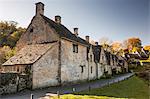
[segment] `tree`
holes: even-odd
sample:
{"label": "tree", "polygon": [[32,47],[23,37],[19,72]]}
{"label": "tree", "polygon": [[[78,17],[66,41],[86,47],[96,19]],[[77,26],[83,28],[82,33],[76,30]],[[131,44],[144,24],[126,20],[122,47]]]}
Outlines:
{"label": "tree", "polygon": [[16,43],[19,39],[22,34],[23,33],[24,33],[26,29],[21,27],[17,27],[17,24],[19,23],[12,21],[1,21],[0,24],[0,65],[4,63],[6,61],[16,53],[16,48],[15,50]]}
{"label": "tree", "polygon": [[99,40],[100,45],[102,45],[105,51],[106,50],[110,52],[112,49],[110,45],[111,45],[112,41],[110,40],[108,39],[110,38],[104,37],[100,39]]}
{"label": "tree", "polygon": [[10,58],[15,55],[16,51],[16,48],[15,47],[11,49],[9,46],[4,46],[0,48],[0,65],[6,61]]}
{"label": "tree", "polygon": [[124,41],[124,44],[129,51],[130,52],[136,51],[140,51],[142,46],[142,43],[140,39],[141,38],[137,38],[133,37],[131,38],[130,38]]}
{"label": "tree", "polygon": [[22,33],[26,32],[25,31],[25,28],[19,27],[18,29],[17,26],[18,23],[13,21],[1,21],[0,24],[0,44],[1,48],[3,46],[10,46],[12,49],[16,44],[16,43],[20,37]]}
{"label": "tree", "polygon": [[111,46],[112,46],[112,50],[115,52],[118,52],[121,48],[122,50],[122,43],[120,42],[113,42]]}
{"label": "tree", "polygon": [[111,45],[112,43],[112,41],[108,38],[107,37],[103,37],[99,39],[99,43],[102,45]]}
{"label": "tree", "polygon": [[148,46],[144,46],[145,51],[146,50],[149,50],[150,52],[150,45],[146,45]]}

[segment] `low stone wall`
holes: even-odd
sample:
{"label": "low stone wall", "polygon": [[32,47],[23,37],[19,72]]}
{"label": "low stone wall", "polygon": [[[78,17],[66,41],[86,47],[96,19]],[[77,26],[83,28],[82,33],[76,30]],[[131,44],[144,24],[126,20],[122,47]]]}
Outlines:
{"label": "low stone wall", "polygon": [[27,84],[26,86],[27,79],[27,75],[20,75],[16,73],[0,73],[0,94],[7,94],[14,93],[18,91],[20,91],[26,88]]}
{"label": "low stone wall", "polygon": [[26,89],[27,87],[28,76],[26,75],[19,75],[18,87],[18,91],[20,91]]}
{"label": "low stone wall", "polygon": [[0,93],[2,94],[13,93],[17,91],[17,87],[16,83],[17,79],[17,74],[15,73],[1,73],[0,76]]}

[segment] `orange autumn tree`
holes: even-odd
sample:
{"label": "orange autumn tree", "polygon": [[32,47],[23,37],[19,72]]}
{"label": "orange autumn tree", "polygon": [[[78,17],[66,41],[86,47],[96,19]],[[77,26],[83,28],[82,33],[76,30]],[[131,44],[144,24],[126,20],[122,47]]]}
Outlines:
{"label": "orange autumn tree", "polygon": [[150,45],[146,45],[148,46],[144,46],[145,51],[146,50],[149,50],[150,52]]}
{"label": "orange autumn tree", "polygon": [[112,46],[113,51],[118,52],[121,48],[122,50],[122,43],[120,42],[113,42],[111,46]]}
{"label": "orange autumn tree", "polygon": [[130,51],[128,52],[133,52],[137,51],[140,52],[141,50],[142,44],[142,40],[141,42],[140,38],[133,37],[128,39],[127,39],[124,44],[126,45],[126,48]]}

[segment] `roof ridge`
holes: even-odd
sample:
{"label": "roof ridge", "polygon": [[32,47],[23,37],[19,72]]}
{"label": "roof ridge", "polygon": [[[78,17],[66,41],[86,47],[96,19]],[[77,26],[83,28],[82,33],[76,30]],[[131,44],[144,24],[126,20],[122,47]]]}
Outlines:
{"label": "roof ridge", "polygon": [[76,34],[74,34],[67,28],[62,24],[58,24],[54,22],[54,21],[47,17],[43,15],[41,15],[44,20],[50,24],[48,25],[55,29],[56,32],[62,37],[64,37],[68,39],[73,40],[80,43],[87,45],[89,45],[89,43],[87,41],[80,37],[75,35]]}

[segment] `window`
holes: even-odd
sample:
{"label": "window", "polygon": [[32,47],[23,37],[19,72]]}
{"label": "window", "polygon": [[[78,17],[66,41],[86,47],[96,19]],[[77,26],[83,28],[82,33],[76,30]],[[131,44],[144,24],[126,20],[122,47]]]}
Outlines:
{"label": "window", "polygon": [[92,65],[91,67],[91,74],[92,72]]}
{"label": "window", "polygon": [[19,67],[17,65],[17,72],[19,72]]}
{"label": "window", "polygon": [[90,60],[92,63],[92,55],[90,55]]}
{"label": "window", "polygon": [[81,73],[85,72],[84,71],[84,69],[85,65],[80,65],[81,69]]}
{"label": "window", "polygon": [[73,44],[73,52],[78,53],[78,45],[77,44]]}
{"label": "window", "polygon": [[81,66],[81,73],[83,73],[84,69],[83,70],[83,66]]}

